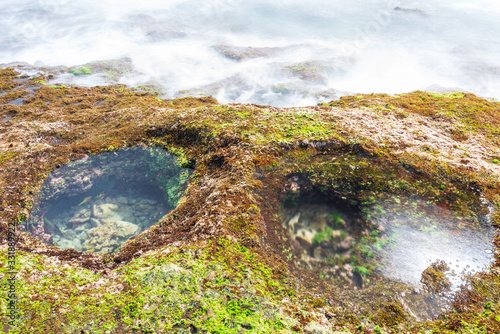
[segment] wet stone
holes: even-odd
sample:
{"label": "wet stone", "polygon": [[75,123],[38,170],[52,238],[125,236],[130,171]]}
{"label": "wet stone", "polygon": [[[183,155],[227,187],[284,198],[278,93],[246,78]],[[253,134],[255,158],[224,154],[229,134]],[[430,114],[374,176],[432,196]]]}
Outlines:
{"label": "wet stone", "polygon": [[7,104],[19,106],[23,104],[24,98],[19,98],[17,99],[16,99],[4,104],[4,105],[8,105]]}
{"label": "wet stone", "polygon": [[117,221],[115,222],[111,221],[103,225],[92,229],[88,231],[89,238],[84,242],[83,248],[85,251],[100,252],[112,246],[118,245],[122,243],[138,233],[140,229],[138,225],[123,221]]}
{"label": "wet stone", "polygon": [[338,249],[341,251],[346,251],[352,248],[353,247],[354,239],[351,237],[346,237],[345,239],[340,242],[339,247]]}
{"label": "wet stone", "polygon": [[326,204],[302,204],[297,207],[289,208],[285,208],[285,217],[283,227],[287,230],[295,244],[304,250],[312,258],[322,260],[345,252],[354,247],[355,241],[347,229],[346,222],[347,216],[334,206]]}
{"label": "wet stone", "polygon": [[446,274],[450,269],[446,262],[442,261],[436,261],[429,266],[422,274],[421,281],[425,288],[429,291],[434,293],[438,293],[449,289],[451,285],[450,279],[448,278]]}

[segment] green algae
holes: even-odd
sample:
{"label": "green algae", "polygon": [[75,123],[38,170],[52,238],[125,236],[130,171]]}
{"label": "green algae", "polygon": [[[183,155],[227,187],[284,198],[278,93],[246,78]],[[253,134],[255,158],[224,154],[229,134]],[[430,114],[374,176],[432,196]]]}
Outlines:
{"label": "green algae", "polygon": [[[129,332],[136,330],[145,333],[155,333],[193,328],[208,333],[237,333],[243,329],[253,328],[257,332],[286,332],[298,322],[278,309],[282,298],[290,298],[284,283],[273,278],[272,268],[255,261],[259,256],[238,243],[220,239],[217,244],[183,249],[165,249],[133,261],[116,271],[113,281],[105,270],[97,273],[78,267],[68,266],[61,268],[44,256],[18,252],[18,287],[20,316],[17,326],[12,327],[11,333],[37,332],[50,333],[72,333],[76,330],[95,333],[105,333],[118,331]],[[2,308],[4,312],[6,304],[2,302]],[[37,291],[35,296],[29,291]],[[2,258],[7,255],[2,251]]]}
{"label": "green algae", "polygon": [[333,230],[331,228],[327,227],[321,232],[315,235],[313,242],[314,245],[317,245],[324,241],[329,241],[333,240],[332,235]]}
{"label": "green algae", "polygon": [[116,83],[122,76],[134,71],[132,64],[131,59],[127,58],[120,58],[116,59],[95,61],[78,66],[68,67],[44,68],[45,72],[53,75],[57,75],[61,73],[70,73],[76,76],[81,76],[101,73],[105,75],[108,82]]}
{"label": "green algae", "polygon": [[78,76],[83,75],[90,75],[92,74],[92,70],[88,67],[86,66],[82,66],[80,67],[75,69],[71,69],[70,72],[71,73],[74,75]]}

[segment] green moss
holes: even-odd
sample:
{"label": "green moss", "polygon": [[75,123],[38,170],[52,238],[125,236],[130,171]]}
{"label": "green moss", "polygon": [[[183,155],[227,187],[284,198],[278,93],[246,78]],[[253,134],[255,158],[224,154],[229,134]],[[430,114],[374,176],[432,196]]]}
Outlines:
{"label": "green moss", "polygon": [[407,313],[402,306],[396,303],[387,303],[380,308],[375,314],[372,318],[374,322],[384,326],[393,327],[397,326],[404,321],[407,317]]}
{"label": "green moss", "polygon": [[189,168],[193,166],[194,162],[194,160],[187,157],[183,148],[172,147],[168,150],[177,157],[177,162],[179,166],[185,168]]}
{"label": "green moss", "polygon": [[[170,331],[176,328],[186,328],[193,327],[199,330],[214,333],[235,333],[249,326],[267,332],[288,330],[298,322],[278,310],[278,301],[286,291],[280,292],[282,283],[274,279],[272,269],[256,261],[259,256],[240,244],[221,239],[216,246],[168,250],[141,258],[116,271],[117,281],[111,281],[103,274],[95,274],[91,271],[75,267],[60,268],[53,265],[47,257],[22,252],[18,252],[19,274],[19,303],[20,319],[16,327],[12,327],[12,333],[37,332],[71,333],[78,329],[96,333],[137,328],[159,331]],[[6,251],[0,254],[2,261],[6,259]],[[102,281],[100,289],[94,284],[98,281]],[[7,305],[2,302],[2,309]]]}
{"label": "green moss", "polygon": [[464,96],[464,94],[460,92],[448,93],[435,93],[429,92],[429,95],[435,98],[445,98],[458,99],[462,99]]}
{"label": "green moss", "polygon": [[335,214],[335,213],[330,215],[330,218],[332,222],[334,227],[336,228],[340,228],[345,227],[345,222],[341,217],[339,214]]}
{"label": "green moss", "polygon": [[6,152],[8,153],[0,154],[0,165],[5,161],[9,160],[10,159],[16,155],[16,153],[14,152]]}
{"label": "green moss", "polygon": [[127,58],[118,58],[120,59],[107,60],[103,60],[91,62],[75,68],[70,69],[70,73],[77,75],[86,75],[98,73],[102,73],[106,74],[106,78],[108,81],[115,82],[120,79],[121,76],[134,70],[133,69],[131,59]]}
{"label": "green moss", "polygon": [[315,308],[321,308],[326,306],[326,303],[324,299],[320,298],[316,298],[310,301],[310,305]]}
{"label": "green moss", "polygon": [[354,266],[353,268],[353,272],[358,272],[359,274],[363,276],[369,275],[373,272],[371,270],[362,266]]}
{"label": "green moss", "polygon": [[47,87],[50,87],[48,88],[55,89],[64,89],[67,87],[64,85],[51,85]]}
{"label": "green moss", "polygon": [[316,246],[320,244],[321,242],[326,241],[332,241],[333,239],[332,234],[333,230],[330,228],[328,227],[323,230],[315,235],[313,239],[313,244]]}
{"label": "green moss", "polygon": [[92,73],[91,69],[89,67],[85,66],[81,66],[81,67],[75,69],[71,69],[70,72],[71,73],[74,75],[78,76],[83,75],[91,75]]}

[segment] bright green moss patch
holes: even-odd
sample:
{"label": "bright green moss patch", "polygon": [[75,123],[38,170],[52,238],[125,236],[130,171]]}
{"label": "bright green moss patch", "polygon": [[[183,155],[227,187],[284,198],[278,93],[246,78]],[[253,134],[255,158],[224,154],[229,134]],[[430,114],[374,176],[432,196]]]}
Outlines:
{"label": "bright green moss patch", "polygon": [[49,87],[52,89],[64,89],[67,87],[64,85],[50,85]]}
{"label": "bright green moss patch", "polygon": [[8,160],[12,158],[16,153],[12,152],[8,152],[4,154],[0,154],[0,164],[4,163],[3,162]]}
{"label": "bright green moss patch", "polygon": [[81,66],[81,67],[75,69],[71,69],[70,72],[71,73],[74,75],[78,76],[83,75],[91,75],[92,73],[91,69],[89,67],[85,66]]}
{"label": "bright green moss patch", "polygon": [[[289,295],[282,282],[273,278],[272,269],[258,261],[259,256],[240,244],[221,239],[216,246],[182,249],[166,249],[162,252],[157,252],[134,261],[113,273],[109,272],[93,273],[89,270],[70,266],[60,267],[44,256],[18,252],[19,272],[18,287],[20,318],[17,326],[12,328],[11,333],[41,332],[46,333],[73,333],[80,330],[96,333],[137,330],[144,333],[156,333],[193,328],[207,333],[237,333],[244,329],[259,332],[289,332],[290,328],[297,324],[297,320],[280,311],[281,300]],[[6,262],[6,252],[1,252],[2,263]],[[2,299],[2,311],[6,310],[5,299]]]}
{"label": "bright green moss patch", "polygon": [[327,227],[327,228],[322,231],[314,236],[313,240],[313,244],[316,245],[320,244],[321,242],[326,241],[333,240],[332,235],[333,230],[332,229]]}
{"label": "bright green moss patch", "polygon": [[464,97],[464,94],[460,92],[448,93],[437,93],[429,92],[429,95],[435,98],[447,98],[456,99],[460,99]]}

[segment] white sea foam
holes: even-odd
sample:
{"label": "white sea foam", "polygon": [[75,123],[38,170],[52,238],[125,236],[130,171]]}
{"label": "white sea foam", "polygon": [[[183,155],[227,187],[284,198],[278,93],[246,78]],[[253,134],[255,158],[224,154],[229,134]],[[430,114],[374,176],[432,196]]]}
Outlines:
{"label": "white sea foam", "polygon": [[[432,87],[436,89],[457,88],[483,96],[500,98],[500,22],[498,18],[500,3],[492,0],[466,1],[358,0],[266,1],[220,0],[204,1],[198,0],[152,1],[110,0],[106,1],[88,0],[73,2],[66,0],[24,0],[11,3],[0,2],[0,63],[23,61],[40,64],[72,66],[98,60],[130,57],[140,76],[121,78],[123,83],[134,84],[153,82],[161,84],[170,97],[183,90],[194,90],[215,95],[223,102],[249,102],[279,105],[303,105],[316,103],[320,92],[330,89],[342,92],[361,93],[379,92],[398,93]],[[213,49],[214,45],[249,47],[280,47],[282,51],[263,57],[238,62],[224,57]],[[285,66],[305,61],[335,64],[336,71],[319,72],[323,77],[321,82],[310,82],[281,69]],[[276,93],[275,85],[284,85],[292,88]],[[102,84],[102,80],[96,80],[95,84]]]}

